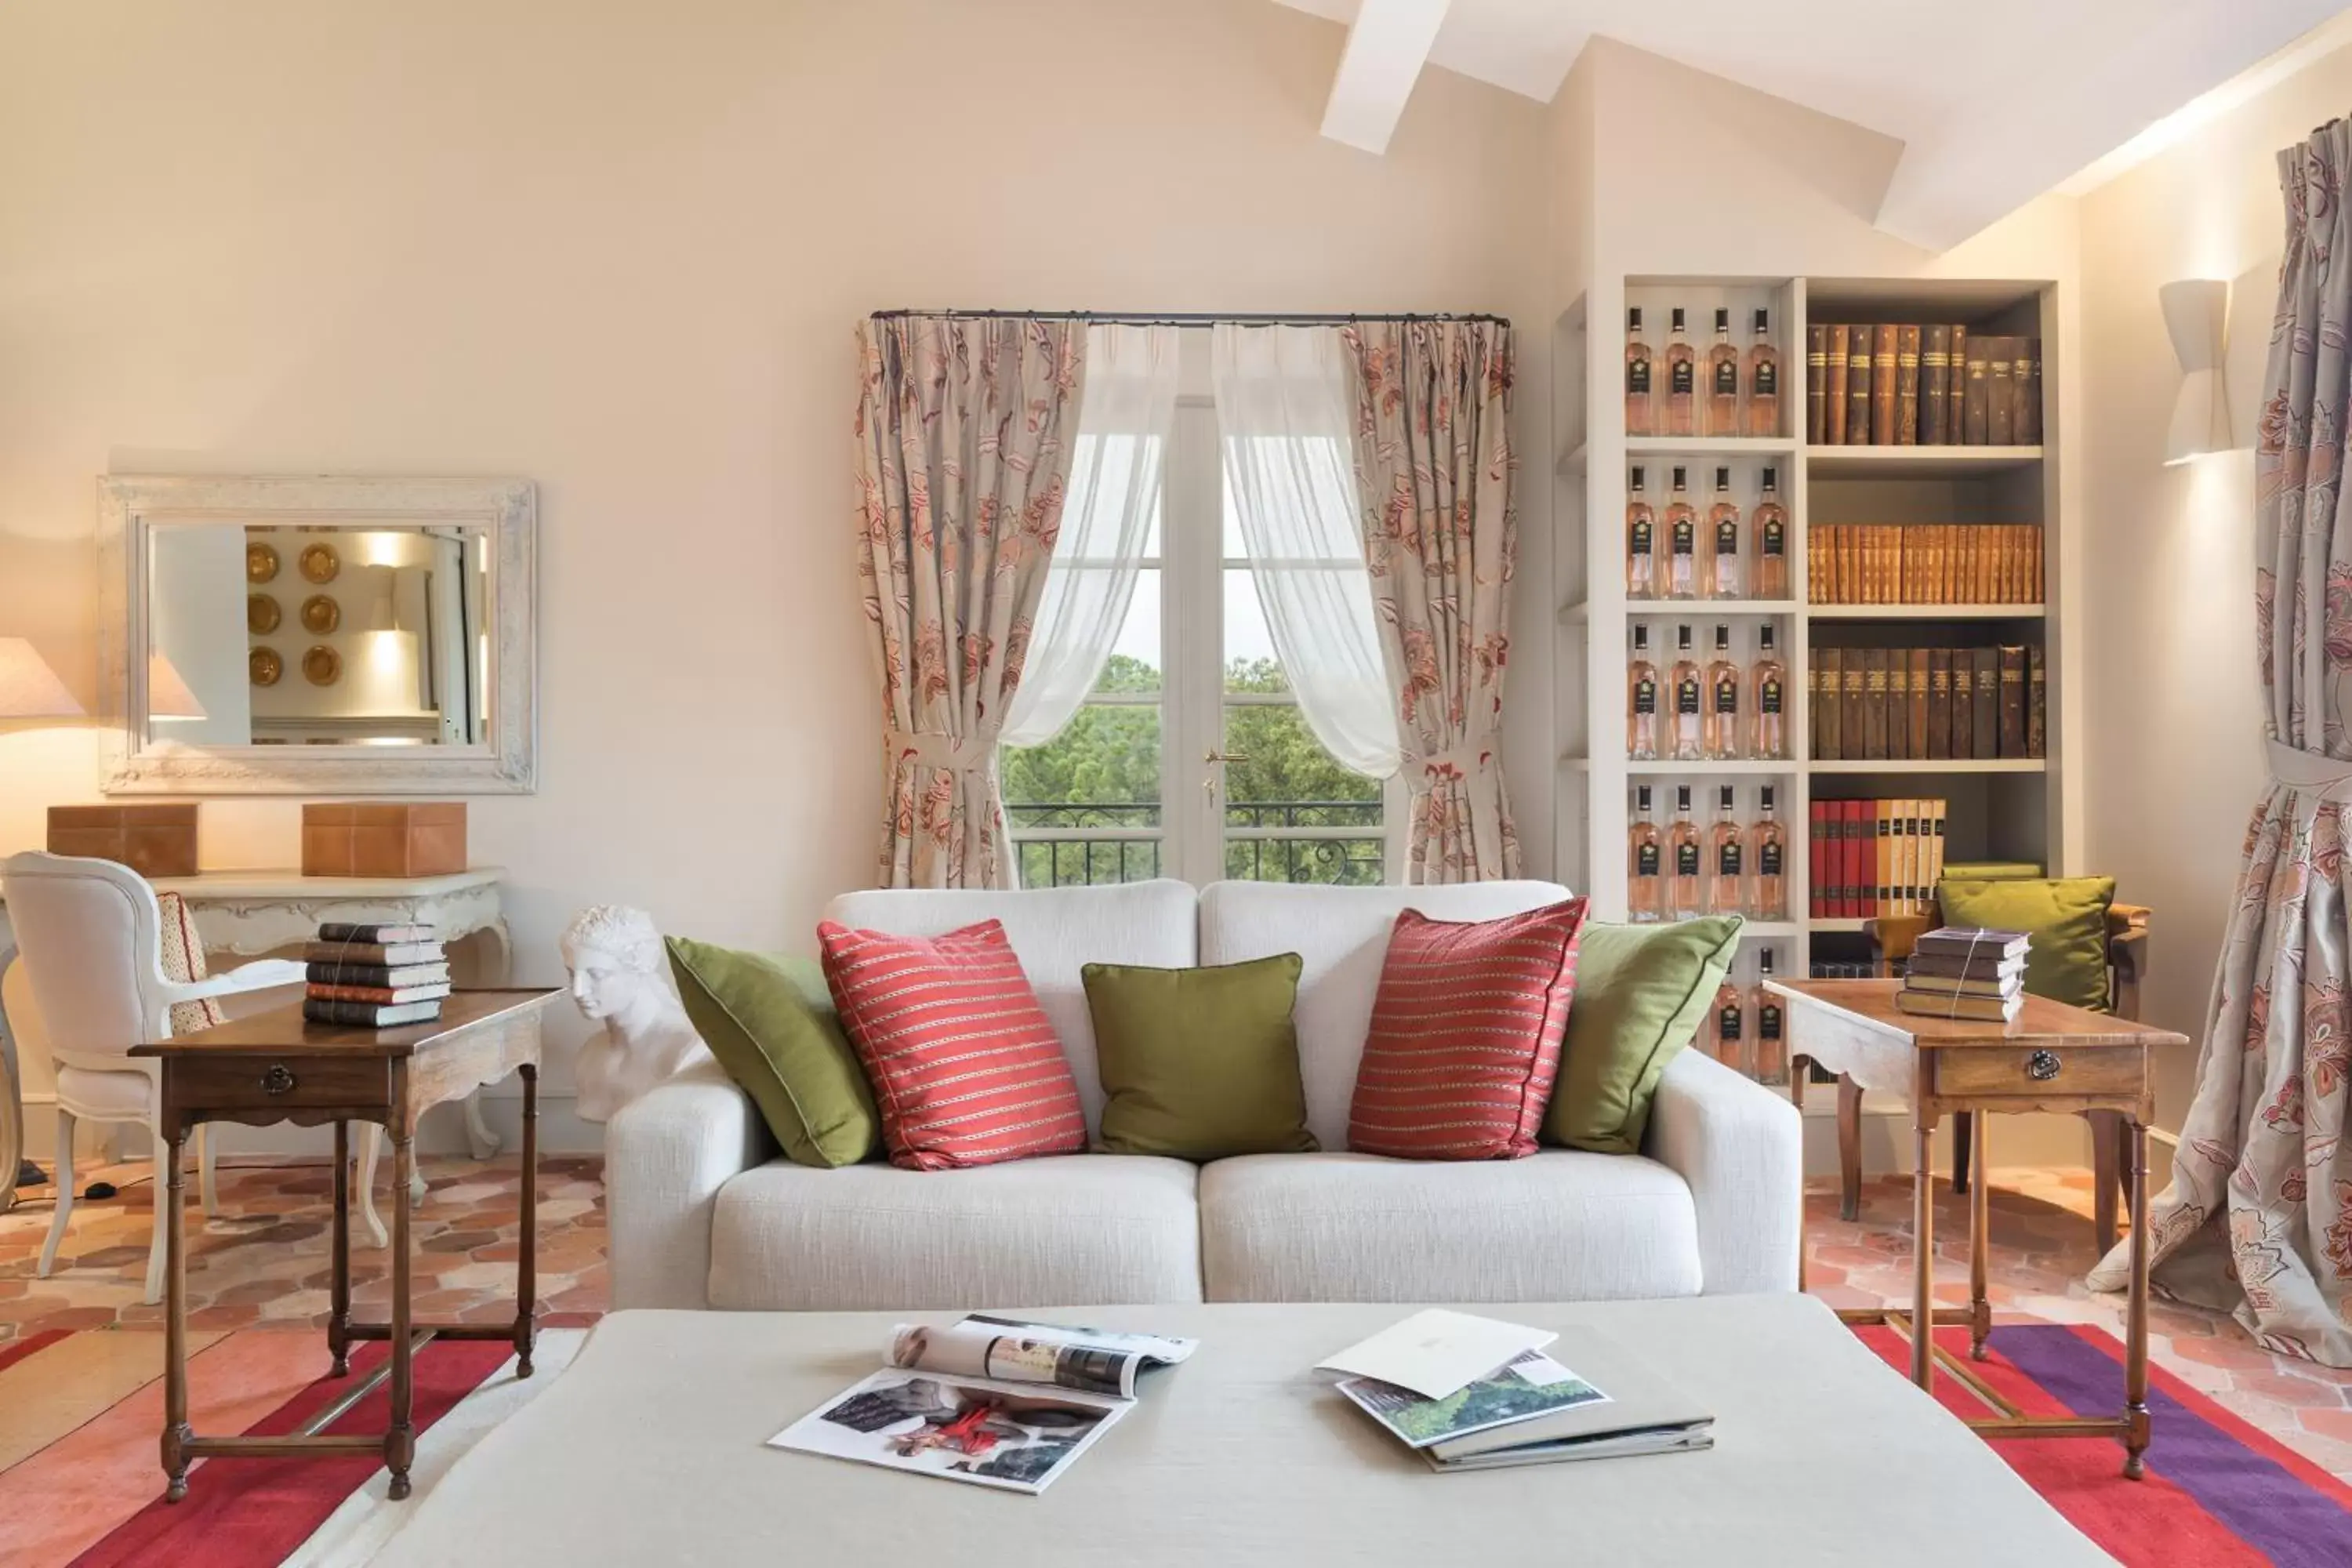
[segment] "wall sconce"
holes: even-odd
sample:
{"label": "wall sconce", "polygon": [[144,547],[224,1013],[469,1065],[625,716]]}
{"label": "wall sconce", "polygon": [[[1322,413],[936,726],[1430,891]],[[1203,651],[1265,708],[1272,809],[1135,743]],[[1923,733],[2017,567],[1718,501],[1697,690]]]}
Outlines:
{"label": "wall sconce", "polygon": [[84,717],[85,711],[56,674],[25,637],[0,637],[0,719]]}
{"label": "wall sconce", "polygon": [[2183,375],[2166,437],[2164,462],[2169,467],[2202,455],[2227,450],[2232,446],[2223,370],[2230,283],[2220,279],[2189,279],[2168,283],[2158,289],[2159,301],[2171,343]]}

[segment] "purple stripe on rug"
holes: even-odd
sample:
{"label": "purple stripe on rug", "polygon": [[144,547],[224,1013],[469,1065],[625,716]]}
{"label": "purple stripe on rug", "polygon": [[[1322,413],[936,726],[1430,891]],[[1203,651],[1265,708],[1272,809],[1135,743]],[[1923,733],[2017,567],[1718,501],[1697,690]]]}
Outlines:
{"label": "purple stripe on rug", "polygon": [[[2152,1385],[2147,1401],[2153,1432],[2147,1462],[2281,1568],[2345,1568],[2352,1516],[2335,1501]],[[2078,1415],[2107,1415],[2120,1413],[2123,1404],[2122,1369],[2117,1362],[2063,1325],[2015,1325],[1994,1328],[1990,1346]]]}

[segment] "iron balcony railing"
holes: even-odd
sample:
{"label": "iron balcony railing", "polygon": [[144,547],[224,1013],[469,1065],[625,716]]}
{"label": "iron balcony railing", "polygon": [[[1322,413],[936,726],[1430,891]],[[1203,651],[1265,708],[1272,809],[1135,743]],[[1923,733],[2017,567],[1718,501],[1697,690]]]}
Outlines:
{"label": "iron balcony railing", "polygon": [[[1381,883],[1385,872],[1381,802],[1374,801],[1229,802],[1225,808],[1224,875],[1236,879],[1356,885]],[[1102,885],[1148,879],[1163,874],[1161,810],[1158,804],[1081,803],[1009,805],[1006,809],[1024,887]]]}

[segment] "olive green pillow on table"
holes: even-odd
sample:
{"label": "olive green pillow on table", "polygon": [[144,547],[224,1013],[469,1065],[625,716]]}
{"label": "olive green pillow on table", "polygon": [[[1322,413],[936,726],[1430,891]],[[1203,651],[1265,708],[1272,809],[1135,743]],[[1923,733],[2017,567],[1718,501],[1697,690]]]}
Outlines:
{"label": "olive green pillow on table", "polygon": [[1741,921],[1738,916],[1712,916],[1664,924],[1586,923],[1580,939],[1574,992],[1562,1047],[1559,1071],[1544,1124],[1545,1137],[1553,1142],[1600,1152],[1633,1153],[1641,1145],[1658,1081],[1671,1060],[1690,1044],[1736,953]]}
{"label": "olive green pillow on table", "polygon": [[745,952],[677,937],[664,938],[686,1014],[723,1068],[750,1096],[788,1157],[799,1164],[825,1168],[854,1164],[870,1158],[880,1147],[880,1124],[865,1076],[839,1024],[820,965],[814,960]]}
{"label": "olive green pillow on table", "polygon": [[2023,931],[2032,938],[2023,982],[2027,993],[2103,1014],[2109,1010],[2108,914],[2116,885],[2112,876],[2065,879],[1942,880],[1936,892],[1942,921],[1950,927]]}
{"label": "olive green pillow on table", "polygon": [[1315,1152],[1319,1145],[1307,1129],[1293,1010],[1303,963],[1299,954],[1288,953],[1240,963],[1179,969],[1089,963],[1081,971],[1096,1037],[1098,1068],[1106,1097],[1097,1146],[1105,1152],[1164,1156],[1199,1162],[1252,1153]]}

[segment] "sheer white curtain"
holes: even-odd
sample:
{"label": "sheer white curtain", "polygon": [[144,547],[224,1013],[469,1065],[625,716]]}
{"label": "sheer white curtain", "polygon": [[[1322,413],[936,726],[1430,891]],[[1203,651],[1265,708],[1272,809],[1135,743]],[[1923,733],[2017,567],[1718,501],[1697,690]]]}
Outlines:
{"label": "sheer white curtain", "polygon": [[1087,330],[1086,374],[1070,485],[1041,602],[1000,742],[1007,746],[1040,745],[1063,730],[1097,681],[1126,617],[1141,561],[1160,511],[1162,468],[1173,424],[1179,370],[1178,328],[1097,323]]}
{"label": "sheer white curtain", "polygon": [[1310,728],[1337,762],[1358,773],[1386,779],[1400,766],[1400,734],[1373,610],[1352,454],[1353,375],[1339,328],[1218,324],[1213,330],[1213,379],[1226,481],[1269,632]]}

